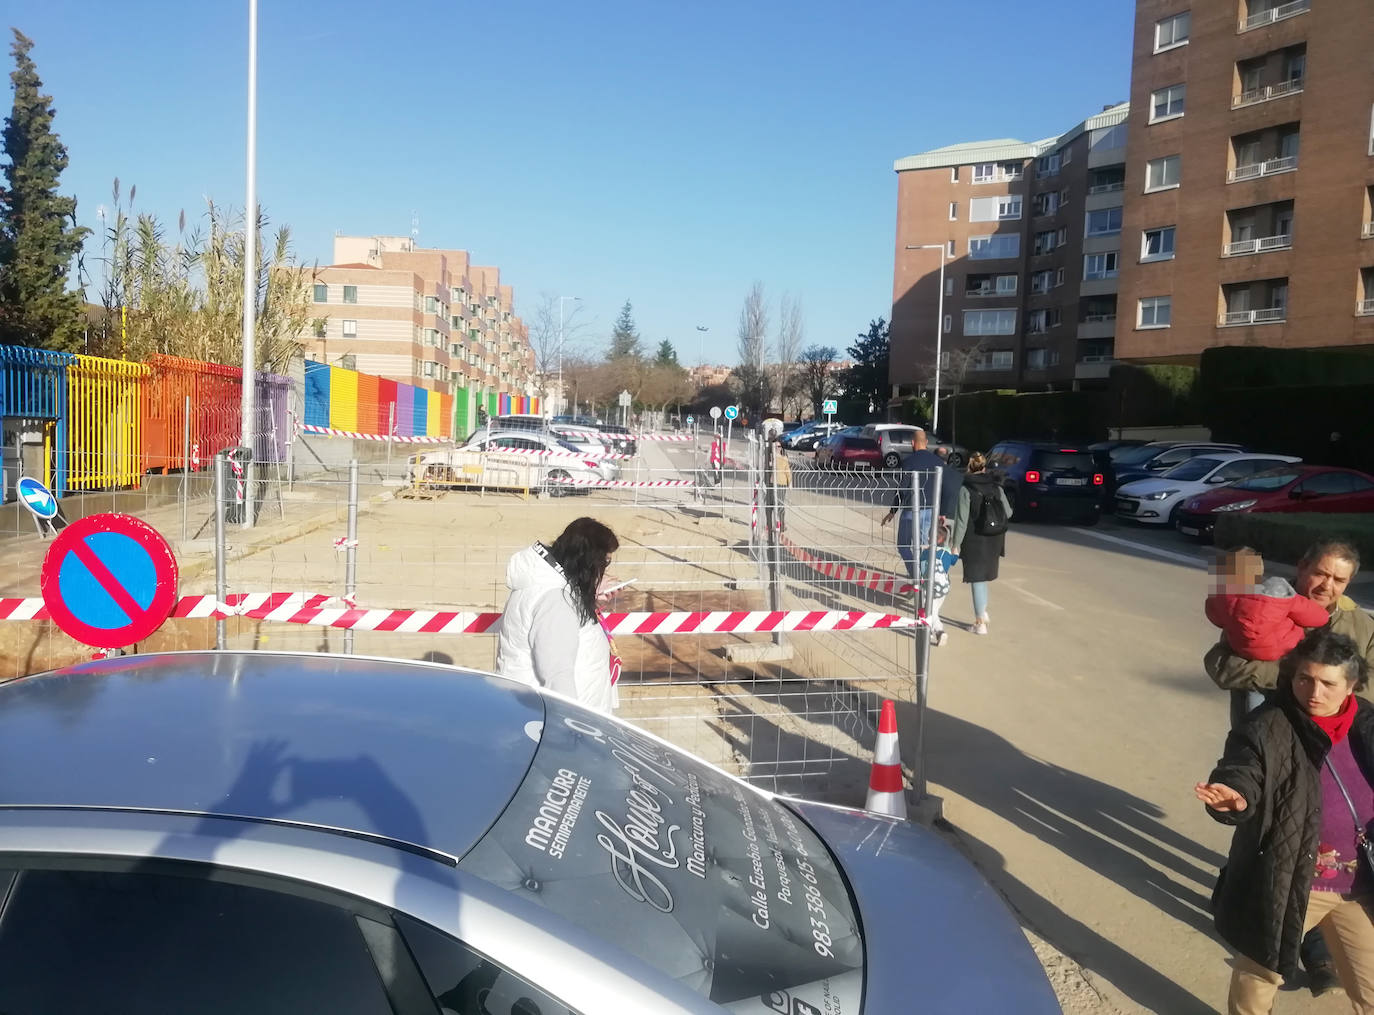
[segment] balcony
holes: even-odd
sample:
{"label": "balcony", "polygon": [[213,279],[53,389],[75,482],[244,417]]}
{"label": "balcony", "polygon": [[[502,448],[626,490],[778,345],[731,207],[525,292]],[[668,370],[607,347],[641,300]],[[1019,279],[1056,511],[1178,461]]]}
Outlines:
{"label": "balcony", "polygon": [[1363,227],[1362,234],[1362,238],[1369,238],[1374,237],[1374,222],[1366,222]]}
{"label": "balcony", "polygon": [[1252,105],[1302,92],[1305,78],[1299,77],[1275,84],[1245,91],[1233,96],[1233,109]]}
{"label": "balcony", "polygon": [[1107,183],[1090,186],[1086,192],[1090,195],[1094,195],[1118,192],[1124,190],[1124,180],[1119,182]]}
{"label": "balcony", "polygon": [[1274,307],[1257,310],[1231,311],[1223,314],[1219,322],[1220,327],[1229,327],[1280,323],[1286,321],[1286,307]]}
{"label": "balcony", "polygon": [[1254,13],[1242,19],[1239,25],[1238,33],[1242,33],[1270,25],[1307,12],[1310,8],[1310,0],[1290,0],[1292,1],[1272,8]]}
{"label": "balcony", "polygon": [[1374,298],[1367,298],[1357,302],[1357,307],[1356,312],[1357,316],[1374,316]]}
{"label": "balcony", "polygon": [[1238,166],[1228,172],[1228,183],[1238,182],[1295,171],[1298,164],[1298,159],[1297,155],[1276,157],[1257,163]]}
{"label": "balcony", "polygon": [[1288,249],[1292,248],[1292,238],[1290,234],[1237,241],[1224,245],[1223,252],[1223,257],[1231,257],[1255,254],[1278,250]]}

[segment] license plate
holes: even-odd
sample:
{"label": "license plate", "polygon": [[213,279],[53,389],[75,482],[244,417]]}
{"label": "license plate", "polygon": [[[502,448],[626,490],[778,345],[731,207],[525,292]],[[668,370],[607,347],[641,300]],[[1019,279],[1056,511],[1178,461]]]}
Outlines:
{"label": "license plate", "polygon": [[1056,485],[1069,486],[1086,486],[1088,481],[1084,478],[1068,478],[1070,479],[1061,478],[1055,480]]}
{"label": "license plate", "polygon": [[1135,513],[1138,507],[1136,502],[1125,500],[1118,500],[1116,503],[1117,510],[1124,513]]}
{"label": "license plate", "polygon": [[1178,527],[1180,532],[1186,535],[1195,537],[1199,535],[1200,531],[1196,528],[1182,525]]}

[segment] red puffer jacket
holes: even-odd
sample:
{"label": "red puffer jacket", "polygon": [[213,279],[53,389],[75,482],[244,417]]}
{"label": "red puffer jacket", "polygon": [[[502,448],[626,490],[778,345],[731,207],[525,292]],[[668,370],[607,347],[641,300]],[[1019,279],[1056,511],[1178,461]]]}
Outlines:
{"label": "red puffer jacket", "polygon": [[1208,619],[1223,631],[1232,651],[1246,659],[1277,661],[1293,649],[1306,633],[1306,629],[1324,626],[1330,619],[1326,610],[1308,598],[1297,594],[1285,580],[1270,578],[1254,593],[1234,594],[1214,594],[1207,597],[1205,609]]}

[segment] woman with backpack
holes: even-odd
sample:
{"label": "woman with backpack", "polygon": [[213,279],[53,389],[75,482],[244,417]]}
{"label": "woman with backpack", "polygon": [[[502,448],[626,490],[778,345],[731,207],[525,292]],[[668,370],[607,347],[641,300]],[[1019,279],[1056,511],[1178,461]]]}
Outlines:
{"label": "woman with backpack", "polygon": [[1012,511],[1006,495],[998,481],[986,471],[987,459],[982,453],[975,453],[970,457],[959,495],[959,503],[950,544],[958,547],[964,582],[971,585],[975,622],[972,629],[974,634],[984,635],[988,634],[988,585],[998,577],[999,561],[1005,553],[1005,536]]}

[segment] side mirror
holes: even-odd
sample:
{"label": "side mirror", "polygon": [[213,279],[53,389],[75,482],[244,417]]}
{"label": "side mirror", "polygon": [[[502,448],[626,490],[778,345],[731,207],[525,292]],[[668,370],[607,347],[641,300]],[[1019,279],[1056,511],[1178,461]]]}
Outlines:
{"label": "side mirror", "polygon": [[1300,488],[1294,488],[1289,491],[1288,496],[1290,499],[1297,500],[1301,500],[1306,499],[1311,496],[1308,491],[1306,491]]}
{"label": "side mirror", "polygon": [[1213,485],[1225,483],[1229,481],[1226,477],[1215,475],[1208,478],[1205,482],[1209,485]]}

